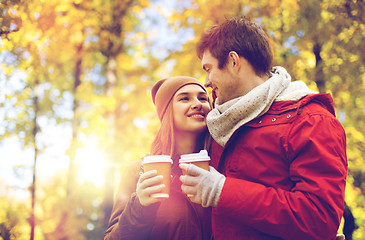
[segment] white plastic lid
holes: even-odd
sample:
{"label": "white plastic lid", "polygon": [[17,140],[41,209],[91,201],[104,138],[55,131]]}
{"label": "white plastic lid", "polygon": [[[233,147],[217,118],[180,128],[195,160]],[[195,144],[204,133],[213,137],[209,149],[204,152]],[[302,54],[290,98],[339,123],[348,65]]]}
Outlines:
{"label": "white plastic lid", "polygon": [[173,162],[169,155],[148,155],[143,158],[142,165],[150,163],[158,163],[165,162],[173,164],[171,163]]}
{"label": "white plastic lid", "polygon": [[179,163],[193,162],[204,161],[210,161],[210,156],[209,158],[207,150],[201,150],[199,153],[185,154],[180,157]]}

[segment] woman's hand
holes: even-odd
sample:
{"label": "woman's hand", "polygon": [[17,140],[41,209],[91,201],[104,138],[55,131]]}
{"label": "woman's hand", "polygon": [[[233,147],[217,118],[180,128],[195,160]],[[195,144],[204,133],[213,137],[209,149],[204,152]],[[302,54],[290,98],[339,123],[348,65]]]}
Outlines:
{"label": "woman's hand", "polygon": [[157,171],[156,170],[152,170],[141,174],[137,183],[136,193],[141,205],[146,206],[148,206],[154,203],[161,201],[161,199],[151,197],[151,194],[158,193],[162,192],[164,190],[165,186],[162,182],[163,176],[161,175],[157,175]]}

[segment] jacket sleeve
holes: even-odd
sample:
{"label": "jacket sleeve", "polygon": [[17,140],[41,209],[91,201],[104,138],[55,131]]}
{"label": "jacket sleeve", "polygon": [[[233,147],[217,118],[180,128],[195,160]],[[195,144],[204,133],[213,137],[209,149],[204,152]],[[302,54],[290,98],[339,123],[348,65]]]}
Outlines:
{"label": "jacket sleeve", "polygon": [[335,118],[325,115],[313,115],[308,118],[294,124],[288,136],[287,143],[287,157],[290,163],[288,171],[290,179],[293,183],[293,187],[288,190],[272,187],[240,179],[227,177],[216,210],[220,214],[233,218],[238,222],[256,229],[259,231],[285,239],[334,239],[342,216],[344,205],[344,198],[347,170],[346,145],[345,133],[341,125]]}
{"label": "jacket sleeve", "polygon": [[137,160],[128,165],[123,172],[121,182],[116,195],[112,212],[106,232],[104,236],[104,240],[125,239],[146,239],[153,225],[153,221],[155,213],[156,206],[145,207],[141,205],[135,193],[136,186],[139,176],[141,160]]}

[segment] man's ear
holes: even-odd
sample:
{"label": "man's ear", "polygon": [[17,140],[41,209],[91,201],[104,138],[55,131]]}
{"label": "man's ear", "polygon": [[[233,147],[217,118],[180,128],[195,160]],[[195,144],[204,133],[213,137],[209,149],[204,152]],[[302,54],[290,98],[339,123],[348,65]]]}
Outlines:
{"label": "man's ear", "polygon": [[229,63],[231,66],[235,71],[239,71],[241,66],[241,60],[239,56],[235,51],[233,51],[229,52],[229,54],[228,59],[229,57]]}

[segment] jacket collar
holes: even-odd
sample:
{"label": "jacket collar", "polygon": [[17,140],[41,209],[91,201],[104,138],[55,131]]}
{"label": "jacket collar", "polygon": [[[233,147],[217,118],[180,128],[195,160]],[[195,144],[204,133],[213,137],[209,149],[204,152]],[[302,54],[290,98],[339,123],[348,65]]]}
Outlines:
{"label": "jacket collar", "polygon": [[292,109],[296,109],[304,107],[306,105],[311,102],[315,102],[320,104],[328,111],[334,116],[336,117],[335,112],[334,104],[332,99],[331,94],[327,93],[323,94],[310,94],[305,96],[298,101],[282,101],[274,102],[270,109],[269,109],[267,113],[272,114],[279,114],[283,112],[286,112]]}

